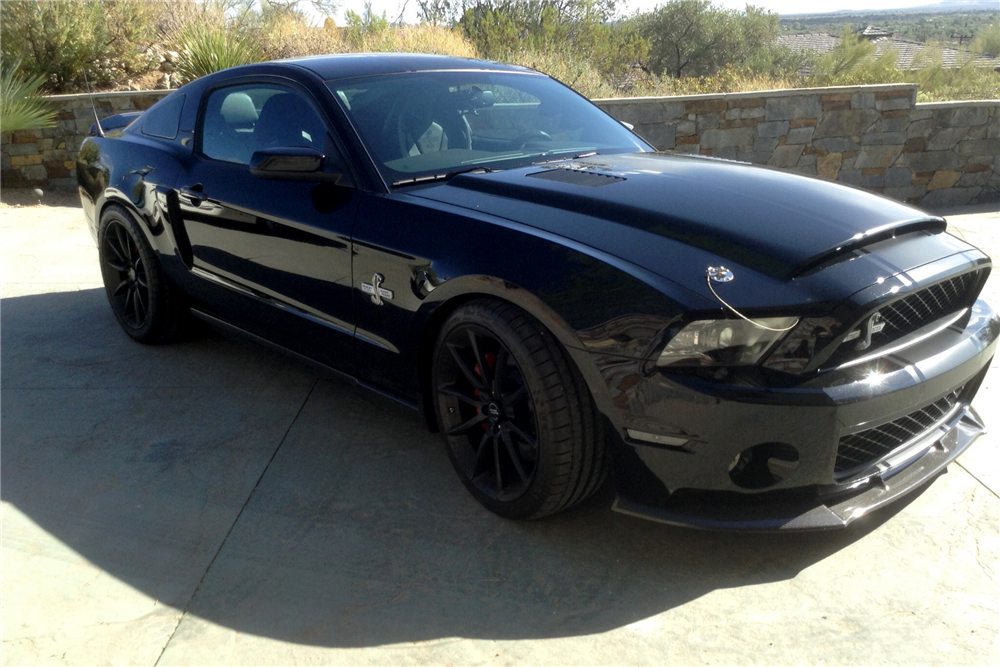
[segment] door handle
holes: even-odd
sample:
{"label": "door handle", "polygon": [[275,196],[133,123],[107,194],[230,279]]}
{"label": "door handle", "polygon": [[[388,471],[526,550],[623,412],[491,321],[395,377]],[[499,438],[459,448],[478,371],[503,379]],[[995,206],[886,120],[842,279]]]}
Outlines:
{"label": "door handle", "polygon": [[207,199],[206,193],[204,193],[202,184],[199,183],[188,186],[182,187],[178,190],[181,195],[190,201],[190,203],[196,206]]}

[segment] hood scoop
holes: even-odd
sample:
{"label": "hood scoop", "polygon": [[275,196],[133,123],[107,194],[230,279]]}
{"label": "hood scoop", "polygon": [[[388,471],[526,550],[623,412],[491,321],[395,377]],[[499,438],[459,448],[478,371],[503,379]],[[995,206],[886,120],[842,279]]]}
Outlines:
{"label": "hood scoop", "polygon": [[919,233],[937,234],[946,231],[948,225],[943,218],[927,217],[927,218],[907,221],[857,234],[830,250],[807,259],[791,269],[788,275],[789,278],[804,276],[846,260],[854,258],[868,252],[870,248],[887,241],[891,241],[908,234]]}
{"label": "hood scoop", "polygon": [[625,181],[624,177],[572,168],[549,168],[535,173],[527,174],[527,178],[536,178],[544,180],[589,187],[598,187]]}

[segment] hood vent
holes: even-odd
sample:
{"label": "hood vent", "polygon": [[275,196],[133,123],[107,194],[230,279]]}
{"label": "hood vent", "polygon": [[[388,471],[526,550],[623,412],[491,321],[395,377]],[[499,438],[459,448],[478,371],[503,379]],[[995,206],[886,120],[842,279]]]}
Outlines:
{"label": "hood vent", "polygon": [[589,187],[597,187],[625,181],[624,177],[607,174],[576,169],[556,168],[545,170],[527,175],[527,177]]}

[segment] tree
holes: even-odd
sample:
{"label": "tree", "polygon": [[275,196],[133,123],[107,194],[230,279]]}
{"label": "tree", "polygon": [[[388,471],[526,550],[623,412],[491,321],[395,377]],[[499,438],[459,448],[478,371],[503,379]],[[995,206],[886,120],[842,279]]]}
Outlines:
{"label": "tree", "polygon": [[466,37],[475,43],[481,55],[487,58],[503,60],[511,59],[518,51],[545,48],[550,45],[555,45],[569,38],[569,17],[561,13],[562,0],[481,0],[466,8],[458,24]]}
{"label": "tree", "polygon": [[361,15],[349,9],[345,15],[346,26],[344,32],[346,40],[357,48],[364,48],[367,41],[373,37],[378,37],[390,29],[391,25],[384,12],[380,14],[375,14],[372,9],[370,1],[366,1]]}
{"label": "tree", "polygon": [[731,42],[735,38],[731,13],[714,7],[708,0],[673,0],[644,16],[642,22],[643,34],[650,43],[649,67],[655,74],[666,73],[675,77],[709,75],[725,64],[728,52],[732,50]]}
{"label": "tree", "polygon": [[979,29],[971,45],[971,51],[979,53],[988,53],[994,55],[1000,55],[1000,23],[993,23]]}
{"label": "tree", "polygon": [[418,0],[417,4],[418,12],[418,16],[422,22],[429,23],[433,25],[448,25],[454,23],[456,18],[456,13],[458,9],[457,2],[452,2],[452,0]]}
{"label": "tree", "polygon": [[769,69],[777,63],[785,70],[792,59],[787,49],[778,46],[779,18],[777,14],[749,5],[744,12],[727,10],[713,6],[709,0],[674,0],[639,18],[641,33],[649,42],[649,69],[657,74],[664,73],[674,77],[711,75],[727,64],[739,66],[750,65],[760,69]]}

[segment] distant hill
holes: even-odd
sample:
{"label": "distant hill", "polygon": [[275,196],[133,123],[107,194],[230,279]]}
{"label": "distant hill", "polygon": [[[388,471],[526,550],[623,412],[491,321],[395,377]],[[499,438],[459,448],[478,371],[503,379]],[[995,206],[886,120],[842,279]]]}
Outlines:
{"label": "distant hill", "polygon": [[954,12],[990,12],[996,14],[1000,14],[997,0],[943,0],[933,4],[902,8],[873,10],[869,8],[860,7],[852,9],[847,9],[824,13],[807,13],[781,14],[782,19],[793,20],[799,18],[805,18],[814,19],[822,17],[837,17],[852,15],[879,14],[877,15],[914,13],[927,14]]}
{"label": "distant hill", "polygon": [[977,31],[988,24],[1000,22],[1000,2],[996,0],[944,0],[935,4],[907,9],[867,9],[841,10],[833,13],[781,15],[780,26],[783,34],[827,33],[840,36],[846,26],[856,29],[869,25],[875,25],[892,32],[895,38],[925,43],[932,42],[955,47],[968,46]]}

